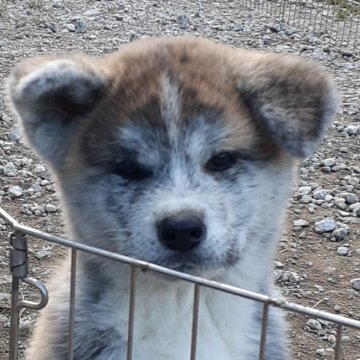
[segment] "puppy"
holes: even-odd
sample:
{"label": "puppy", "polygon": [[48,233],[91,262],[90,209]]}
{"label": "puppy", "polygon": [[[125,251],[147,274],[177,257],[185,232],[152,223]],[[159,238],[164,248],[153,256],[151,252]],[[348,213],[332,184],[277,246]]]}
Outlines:
{"label": "puppy", "polygon": [[[200,276],[276,297],[272,279],[272,265],[283,214],[292,188],[292,180],[297,160],[312,154],[319,139],[329,124],[336,110],[336,96],[332,81],[319,67],[296,57],[239,50],[197,38],[163,38],[135,42],[102,59],[79,56],[40,57],[28,60],[14,70],[9,81],[10,98],[21,119],[27,141],[52,170],[58,185],[68,221],[70,236],[84,243],[187,273]],[[128,316],[129,266],[82,252],[78,255],[73,360],[119,360],[126,358]],[[193,285],[155,274],[137,272],[133,356],[135,360],[184,360],[189,358],[193,296]],[[197,355],[197,360],[258,360],[261,322],[261,304],[201,287]],[[27,354],[27,360],[67,360],[69,289],[69,260],[65,260],[50,288],[50,303],[41,315]],[[287,360],[286,337],[281,314],[275,309],[270,309],[265,360]]]}

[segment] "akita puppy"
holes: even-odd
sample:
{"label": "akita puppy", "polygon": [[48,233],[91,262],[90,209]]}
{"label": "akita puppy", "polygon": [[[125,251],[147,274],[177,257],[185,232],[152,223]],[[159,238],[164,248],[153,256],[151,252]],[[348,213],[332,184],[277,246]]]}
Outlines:
{"label": "akita puppy", "polygon": [[[57,182],[69,224],[69,235],[80,242],[185,272],[276,297],[272,277],[272,268],[281,221],[291,189],[296,160],[312,154],[319,139],[329,124],[336,110],[336,97],[332,80],[317,66],[297,57],[240,50],[196,38],[163,38],[135,42],[102,59],[79,56],[40,57],[28,60],[14,70],[9,81],[10,98],[21,119],[25,135],[29,143],[52,170]],[[126,358],[128,318],[129,267],[118,262],[83,253],[78,257],[73,360],[121,360]],[[137,272],[133,354],[133,360],[189,360],[193,296],[193,285],[152,273]],[[258,359],[262,304],[201,287],[197,355],[197,360],[253,360]],[[50,303],[41,315],[27,354],[27,360],[67,360],[69,289],[69,260],[65,260],[50,288]],[[279,312],[271,308],[266,347],[266,360],[288,360],[283,321]]]}

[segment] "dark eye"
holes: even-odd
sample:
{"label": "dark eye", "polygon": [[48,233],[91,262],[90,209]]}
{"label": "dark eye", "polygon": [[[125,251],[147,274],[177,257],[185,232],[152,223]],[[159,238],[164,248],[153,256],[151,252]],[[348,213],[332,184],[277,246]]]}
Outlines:
{"label": "dark eye", "polygon": [[225,171],[226,170],[233,166],[236,162],[237,161],[236,154],[229,152],[221,152],[214,156],[207,162],[206,166],[207,170],[215,172]]}
{"label": "dark eye", "polygon": [[151,171],[145,167],[135,161],[131,160],[123,160],[117,164],[113,170],[113,173],[122,177],[125,179],[130,180],[142,180],[150,176],[151,175]]}

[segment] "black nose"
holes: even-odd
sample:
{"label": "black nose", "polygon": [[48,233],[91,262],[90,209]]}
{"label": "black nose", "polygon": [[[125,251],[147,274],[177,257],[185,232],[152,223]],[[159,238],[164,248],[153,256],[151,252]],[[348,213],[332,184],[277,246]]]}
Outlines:
{"label": "black nose", "polygon": [[206,228],[203,222],[200,218],[193,216],[183,217],[185,216],[174,216],[172,217],[168,217],[162,220],[158,225],[158,237],[160,242],[168,248],[172,250],[183,251],[189,250],[195,247],[205,238],[206,232]]}

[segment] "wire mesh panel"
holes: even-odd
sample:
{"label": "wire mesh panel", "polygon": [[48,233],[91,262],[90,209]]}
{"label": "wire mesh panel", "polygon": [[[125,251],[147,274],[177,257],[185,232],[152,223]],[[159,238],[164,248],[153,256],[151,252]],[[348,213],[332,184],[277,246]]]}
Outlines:
{"label": "wire mesh panel", "polygon": [[[342,316],[288,302],[226,284],[183,273],[153,264],[94,247],[79,243],[57,236],[52,235],[20,224],[0,207],[0,216],[14,229],[11,237],[10,256],[10,266],[13,282],[12,293],[10,337],[10,345],[9,360],[18,360],[19,334],[19,314],[21,309],[26,308],[38,311],[47,305],[48,297],[47,290],[41,282],[28,277],[27,264],[27,235],[41,239],[67,247],[71,249],[71,267],[68,335],[68,360],[72,359],[75,302],[76,294],[75,284],[77,252],[82,251],[126,264],[130,267],[130,281],[128,323],[128,331],[126,359],[133,360],[133,343],[134,315],[136,311],[135,301],[136,295],[136,272],[138,268],[144,271],[152,271],[172,277],[193,284],[194,288],[191,331],[191,343],[189,351],[189,360],[196,360],[196,353],[199,310],[199,303],[201,296],[201,288],[207,288],[262,303],[263,307],[261,325],[261,334],[259,350],[259,360],[265,360],[266,340],[268,325],[269,307],[277,307],[287,311],[328,321],[337,325],[336,340],[334,351],[334,360],[341,360],[342,336],[343,328],[348,327],[360,330],[360,321]],[[20,286],[23,281],[37,289],[40,295],[40,299],[38,303],[19,299]]]}
{"label": "wire mesh panel", "polygon": [[285,25],[293,28],[306,34],[316,36],[322,41],[341,50],[345,53],[359,57],[360,55],[360,0],[259,0],[242,0],[242,3],[249,8],[262,12],[280,21]]}

